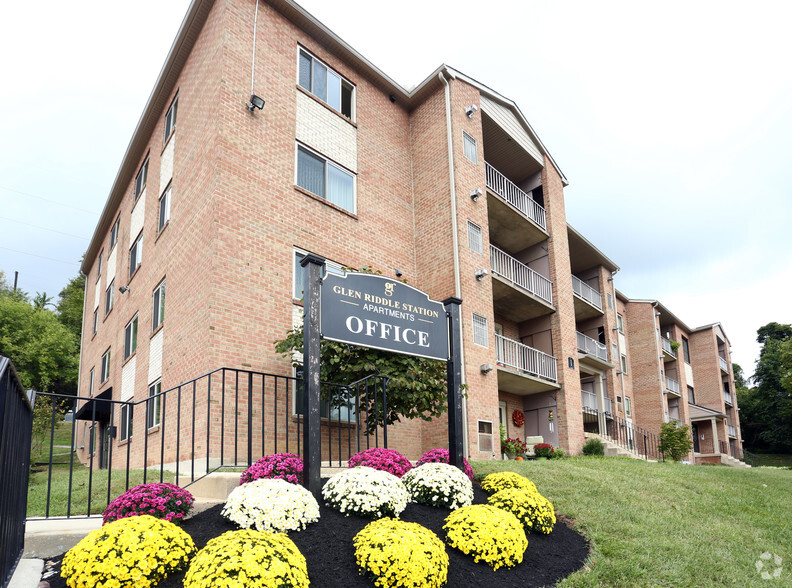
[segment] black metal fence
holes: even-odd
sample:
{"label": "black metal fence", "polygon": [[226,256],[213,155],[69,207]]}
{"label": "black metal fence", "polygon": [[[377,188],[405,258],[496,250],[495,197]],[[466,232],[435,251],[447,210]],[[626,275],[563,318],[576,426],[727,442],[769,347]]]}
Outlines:
{"label": "black metal fence", "polygon": [[9,358],[0,356],[0,481],[1,485],[0,490],[0,586],[6,588],[24,551],[24,543],[27,497],[27,489],[33,410]]}
{"label": "black metal fence", "polygon": [[[304,402],[301,376],[292,377],[228,368],[220,368],[166,390],[151,388],[145,399],[120,401],[98,396],[93,398],[40,394],[36,401],[48,401],[51,408],[48,438],[44,442],[43,460],[36,464],[41,472],[46,471],[46,489],[41,509],[30,516],[84,517],[102,512],[113,499],[132,486],[150,482],[174,482],[185,487],[218,470],[247,467],[263,456],[281,451],[303,455],[302,407]],[[352,454],[371,447],[387,447],[388,426],[387,379],[380,376],[370,376],[348,385],[322,384],[321,432],[322,462],[339,465]],[[56,447],[56,429],[61,425],[63,403],[68,403],[74,422],[67,445]],[[56,448],[69,457],[59,462]],[[58,504],[57,512],[53,512],[53,503]]]}
{"label": "black metal fence", "polygon": [[[595,433],[605,438],[609,441],[648,460],[652,459],[664,461],[664,453],[662,449],[660,436],[610,413],[605,413],[589,408],[584,408],[584,427],[587,432]],[[604,419],[605,425],[601,424]]]}

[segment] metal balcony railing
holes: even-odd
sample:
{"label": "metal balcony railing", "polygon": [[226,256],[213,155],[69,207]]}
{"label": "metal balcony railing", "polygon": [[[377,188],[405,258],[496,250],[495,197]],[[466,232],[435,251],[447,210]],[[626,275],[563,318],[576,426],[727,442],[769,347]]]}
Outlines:
{"label": "metal balcony railing", "polygon": [[528,194],[513,183],[490,164],[485,162],[486,176],[486,187],[491,190],[502,199],[514,207],[526,217],[538,225],[544,230],[546,230],[546,222],[545,209],[531,198]]}
{"label": "metal balcony railing", "polygon": [[605,397],[604,400],[604,412],[610,414],[612,414],[612,400],[609,398]]}
{"label": "metal balcony railing", "polygon": [[594,306],[600,310],[602,310],[602,295],[596,290],[572,274],[573,293]]}
{"label": "metal balcony railing", "polygon": [[722,357],[719,356],[719,359],[720,369],[725,372],[728,373],[728,364],[726,360]]}
{"label": "metal balcony railing", "polygon": [[582,404],[584,411],[592,411],[596,412],[598,408],[596,394],[583,390],[581,391],[582,399]]}
{"label": "metal balcony railing", "polygon": [[728,425],[728,432],[729,436],[737,438],[736,437],[736,427],[732,425]]}
{"label": "metal balcony railing", "polygon": [[501,364],[557,383],[557,361],[555,357],[508,338],[496,334],[496,360]]}
{"label": "metal balcony railing", "polygon": [[577,338],[577,346],[579,351],[592,355],[607,362],[608,360],[608,356],[607,347],[603,344],[579,332],[576,332]]}
{"label": "metal balcony railing", "polygon": [[661,337],[662,350],[670,355],[674,358],[678,357],[671,344],[670,340],[664,337]]}
{"label": "metal balcony railing", "polygon": [[490,244],[491,264],[492,271],[510,282],[549,303],[553,304],[553,289],[551,281],[516,259],[494,246]]}
{"label": "metal balcony railing", "polygon": [[678,381],[671,378],[665,375],[665,381],[666,389],[671,392],[675,393],[676,395],[680,395],[680,386]]}
{"label": "metal balcony railing", "polygon": [[730,392],[724,390],[723,395],[724,401],[729,404],[732,405],[732,396]]}

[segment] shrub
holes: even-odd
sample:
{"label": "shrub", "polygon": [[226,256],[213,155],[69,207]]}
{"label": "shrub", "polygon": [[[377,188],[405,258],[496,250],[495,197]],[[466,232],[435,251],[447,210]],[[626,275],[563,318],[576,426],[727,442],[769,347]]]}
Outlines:
{"label": "shrub", "polygon": [[562,448],[558,447],[560,448],[555,448],[554,453],[554,457],[557,458],[564,458],[566,455],[565,451]]}
{"label": "shrub", "polygon": [[589,456],[604,456],[604,447],[602,443],[599,439],[595,438],[591,438],[585,444],[582,449],[583,454]]}
{"label": "shrub", "polygon": [[306,560],[297,547],[285,534],[246,530],[237,530],[224,533],[218,537],[211,539],[192,561],[184,579],[184,588],[199,588],[219,586],[255,586],[292,587],[301,588],[309,586]]}
{"label": "shrub", "polygon": [[501,445],[501,450],[503,454],[510,455],[524,455],[527,451],[527,444],[520,439],[516,438],[507,438]]}
{"label": "shrub", "polygon": [[136,486],[126,491],[109,504],[103,515],[103,524],[129,517],[141,515],[147,515],[173,522],[181,521],[188,513],[194,503],[194,498],[190,492],[173,484],[165,483],[150,483]]}
{"label": "shrub", "polygon": [[522,562],[528,543],[522,524],[512,513],[489,505],[471,505],[455,510],[446,518],[443,528],[447,534],[447,541],[450,546],[474,557],[476,562],[483,561],[496,570],[500,567],[510,567]]}
{"label": "shrub", "polygon": [[303,459],[295,454],[289,453],[278,453],[269,455],[263,457],[250,466],[240,477],[240,485],[246,483],[262,478],[274,479],[279,478],[298,485],[303,483]]}
{"label": "shrub", "polygon": [[397,519],[384,518],[367,524],[354,538],[355,554],[357,565],[374,578],[374,584],[379,587],[440,588],[446,584],[449,559],[442,541],[431,531],[416,523],[404,522]]}
{"label": "shrub", "polygon": [[548,535],[553,530],[556,520],[553,505],[543,496],[537,492],[526,492],[522,490],[512,488],[502,490],[489,497],[488,504],[510,512],[515,515],[529,532],[537,532]]}
{"label": "shrub", "polygon": [[390,473],[400,478],[413,468],[409,460],[396,450],[380,448],[371,448],[358,453],[349,458],[348,463],[348,468],[353,468],[361,465]]}
{"label": "shrub", "polygon": [[481,484],[482,489],[491,494],[497,493],[498,491],[509,488],[514,488],[531,493],[539,493],[535,484],[523,476],[513,472],[499,472],[490,474],[484,478]]}
{"label": "shrub", "polygon": [[472,483],[464,473],[454,466],[442,463],[426,463],[412,470],[405,475],[402,480],[413,501],[432,506],[440,506],[453,509],[472,504],[474,495]]}
{"label": "shrub", "polygon": [[688,455],[693,448],[693,442],[691,438],[690,429],[690,425],[684,425],[677,420],[661,424],[661,439],[659,449],[674,460],[678,462]]}
{"label": "shrub", "polygon": [[243,528],[254,528],[260,531],[302,531],[307,525],[319,519],[319,505],[311,493],[303,487],[280,479],[269,479],[263,478],[239,486],[230,493],[221,514]]}
{"label": "shrub", "polygon": [[169,574],[186,566],[190,558],[195,552],[195,546],[190,536],[173,523],[147,515],[140,515],[111,522],[90,533],[65,554],[62,562],[61,573],[70,588],[89,586],[120,586],[124,585],[146,588],[154,585]]}
{"label": "shrub", "polygon": [[[448,449],[437,448],[428,451],[423,454],[416,463],[416,467],[424,464],[425,463],[450,463],[450,454]],[[472,482],[474,478],[474,473],[468,461],[463,458],[465,473]]]}
{"label": "shrub", "polygon": [[376,518],[380,518],[384,516],[399,516],[406,507],[409,501],[409,494],[401,480],[392,474],[363,466],[359,466],[336,474],[327,481],[322,490],[323,497],[329,506],[346,514],[356,514]]}
{"label": "shrub", "polygon": [[552,445],[545,443],[541,443],[534,446],[534,452],[537,457],[551,458],[555,457],[555,451]]}

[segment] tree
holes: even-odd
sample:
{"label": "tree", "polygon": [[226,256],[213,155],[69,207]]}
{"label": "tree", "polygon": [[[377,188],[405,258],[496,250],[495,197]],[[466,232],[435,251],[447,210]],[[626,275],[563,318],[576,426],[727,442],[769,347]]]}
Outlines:
{"label": "tree", "polygon": [[673,420],[661,424],[661,436],[660,449],[665,455],[678,462],[688,455],[693,448],[693,442],[691,436],[691,429],[689,425],[683,425],[679,420]]}
{"label": "tree", "polygon": [[749,386],[746,378],[740,365],[734,362],[732,365],[734,375],[735,385],[736,389],[745,389]]}
{"label": "tree", "polygon": [[74,335],[78,342],[81,336],[83,317],[83,309],[85,285],[86,277],[80,273],[79,275],[71,279],[59,294],[59,299],[57,305],[57,311],[60,322],[70,330]]}
{"label": "tree", "polygon": [[776,322],[772,322],[760,327],[757,331],[757,342],[764,346],[768,340],[779,340],[779,341],[792,338],[792,325],[788,324],[780,324]]}

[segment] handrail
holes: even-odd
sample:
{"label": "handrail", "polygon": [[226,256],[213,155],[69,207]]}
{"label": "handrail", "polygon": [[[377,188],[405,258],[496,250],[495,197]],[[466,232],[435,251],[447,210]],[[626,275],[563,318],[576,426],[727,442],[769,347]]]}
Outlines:
{"label": "handrail", "polygon": [[577,338],[577,346],[579,351],[592,355],[607,362],[608,360],[608,354],[607,347],[603,344],[579,332],[576,332]]}
{"label": "handrail", "polygon": [[494,273],[551,304],[553,303],[553,286],[551,281],[521,262],[493,245],[490,245],[491,268]]}
{"label": "handrail", "polygon": [[666,389],[678,395],[681,395],[680,390],[680,385],[678,381],[673,379],[668,376],[665,376],[665,381]]}
{"label": "handrail", "polygon": [[527,193],[520,188],[490,164],[485,161],[486,187],[492,191],[503,200],[517,209],[520,213],[546,231],[546,218],[545,209],[531,198]]}
{"label": "handrail", "polygon": [[661,336],[661,340],[662,350],[670,355],[676,359],[677,355],[673,348],[670,341],[666,338]]}
{"label": "handrail", "polygon": [[501,364],[557,383],[557,361],[555,357],[513,340],[496,334],[496,360]]}
{"label": "handrail", "polygon": [[573,293],[584,300],[588,302],[600,310],[602,310],[602,298],[601,293],[586,283],[576,276],[572,275]]}

